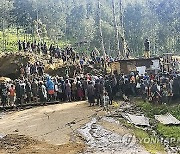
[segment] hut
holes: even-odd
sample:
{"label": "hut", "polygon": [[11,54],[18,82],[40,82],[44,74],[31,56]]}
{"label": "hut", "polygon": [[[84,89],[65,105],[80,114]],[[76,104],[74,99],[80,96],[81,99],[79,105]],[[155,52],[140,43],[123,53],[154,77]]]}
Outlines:
{"label": "hut", "polygon": [[111,72],[113,75],[116,71],[119,75],[120,73],[129,74],[130,72],[134,72],[138,71],[140,75],[141,74],[144,74],[146,72],[151,71],[155,73],[157,73],[160,69],[161,68],[160,59],[159,57],[155,57],[153,58],[149,58],[145,59],[145,58],[132,59],[124,60],[120,60],[113,62],[109,64],[111,69]]}

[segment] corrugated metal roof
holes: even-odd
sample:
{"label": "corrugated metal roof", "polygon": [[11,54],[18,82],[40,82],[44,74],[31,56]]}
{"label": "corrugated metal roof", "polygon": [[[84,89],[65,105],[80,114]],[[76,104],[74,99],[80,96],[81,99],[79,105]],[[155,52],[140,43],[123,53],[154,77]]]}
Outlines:
{"label": "corrugated metal roof", "polygon": [[165,114],[167,115],[155,115],[155,119],[159,121],[161,123],[165,125],[172,125],[170,124],[176,125],[180,125],[180,121],[173,116],[169,113]]}
{"label": "corrugated metal roof", "polygon": [[129,122],[138,126],[150,126],[149,121],[149,119],[143,115],[139,116],[140,115],[135,115],[127,113],[122,113],[122,116],[129,121]]}

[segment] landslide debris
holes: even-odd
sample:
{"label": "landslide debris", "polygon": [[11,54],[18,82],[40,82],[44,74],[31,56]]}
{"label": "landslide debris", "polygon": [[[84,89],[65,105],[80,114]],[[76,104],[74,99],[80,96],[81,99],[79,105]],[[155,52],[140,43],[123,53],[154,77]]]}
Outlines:
{"label": "landslide debris", "polygon": [[[45,73],[47,73],[51,75],[54,75],[65,76],[67,69],[69,73],[70,78],[71,76],[72,78],[74,74],[80,72],[80,70],[78,66],[78,61],[76,64],[72,64],[69,62],[63,64],[63,61],[61,59],[53,58],[53,64],[49,63],[49,62],[51,58],[49,55],[44,55],[32,53],[16,52],[12,53],[1,53],[0,56],[0,77],[8,77],[12,79],[15,79],[19,77],[20,75],[20,68],[28,63],[33,64],[38,61],[43,63],[45,68]],[[90,73],[94,75],[99,75],[103,74],[103,69],[100,65],[96,64],[94,65],[85,65],[83,70],[85,74],[86,73]]]}

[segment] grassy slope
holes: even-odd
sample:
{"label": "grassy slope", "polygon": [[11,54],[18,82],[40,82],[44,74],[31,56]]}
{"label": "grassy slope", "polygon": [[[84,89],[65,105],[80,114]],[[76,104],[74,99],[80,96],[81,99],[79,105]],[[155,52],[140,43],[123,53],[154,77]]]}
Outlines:
{"label": "grassy slope", "polygon": [[122,119],[120,121],[121,125],[122,124],[127,128],[131,130],[132,132],[136,137],[139,142],[138,143],[142,145],[149,153],[153,154],[162,153],[162,154],[165,153],[164,148],[164,146],[159,142],[154,142],[156,143],[151,142],[149,143],[145,142],[145,139],[150,139],[154,140],[153,139],[157,141],[159,139],[148,132],[145,131],[141,129],[136,127],[132,124],[128,123],[126,120]]}
{"label": "grassy slope", "polygon": [[[161,154],[165,153],[164,148],[164,146],[159,142],[154,142],[156,143],[151,142],[149,143],[145,142],[144,138],[145,139],[152,139],[152,141],[154,140],[158,141],[158,138],[149,132],[143,130],[134,126],[133,124],[129,123],[124,119],[120,119],[120,123],[126,127],[126,128],[130,129],[131,132],[132,130],[132,134],[134,134],[138,140],[141,145],[143,145],[143,148],[144,146],[146,150],[152,154],[163,153]],[[120,104],[116,102],[113,103],[114,108],[118,109],[120,106]]]}
{"label": "grassy slope", "polygon": [[[152,105],[151,103],[147,102],[143,102],[139,100],[138,99],[137,104],[142,110],[143,110],[147,117],[154,119],[154,115],[165,114],[168,112],[170,113],[179,120],[180,120],[180,106],[179,104],[173,105]],[[165,137],[166,138],[173,138],[180,139],[180,126],[167,126],[160,123],[157,123],[157,129],[158,133]]]}
{"label": "grassy slope", "polygon": [[[16,30],[14,29],[7,29],[9,30],[5,30],[5,39],[7,43],[6,44],[6,51],[16,51],[18,50],[17,45],[18,40],[22,40],[21,41],[25,40],[24,36],[21,31],[20,29],[20,33],[18,37],[17,38]],[[48,45],[52,43],[57,44],[62,48],[70,44],[70,42],[69,41],[61,40],[56,43],[55,42],[51,40],[46,37],[44,41],[47,42]],[[1,30],[0,32],[0,51],[4,50],[3,49],[3,34]],[[31,42],[32,42],[32,39],[30,35],[28,35],[28,39],[27,40]],[[36,37],[37,42],[39,41],[38,37],[37,39]]]}

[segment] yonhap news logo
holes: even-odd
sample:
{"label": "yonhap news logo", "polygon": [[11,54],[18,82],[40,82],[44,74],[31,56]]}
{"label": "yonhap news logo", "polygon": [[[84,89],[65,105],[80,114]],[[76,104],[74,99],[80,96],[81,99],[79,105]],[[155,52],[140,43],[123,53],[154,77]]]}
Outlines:
{"label": "yonhap news logo", "polygon": [[154,136],[151,136],[143,138],[138,138],[133,134],[127,133],[129,134],[124,134],[121,139],[121,142],[125,145],[123,146],[132,147],[137,144],[159,144],[159,143],[164,145],[165,144],[178,144],[176,145],[180,144],[180,137],[176,138],[170,137],[172,138],[158,138]]}
{"label": "yonhap news logo", "polygon": [[137,140],[135,136],[136,135],[131,134],[127,133],[129,134],[124,134],[122,137],[121,142],[125,145],[123,146],[132,147],[137,143]]}

